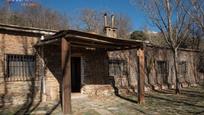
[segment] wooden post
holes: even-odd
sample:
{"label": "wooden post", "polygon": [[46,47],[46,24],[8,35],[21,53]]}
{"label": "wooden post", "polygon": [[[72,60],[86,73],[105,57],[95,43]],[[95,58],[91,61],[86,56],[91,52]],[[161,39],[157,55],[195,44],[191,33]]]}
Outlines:
{"label": "wooden post", "polygon": [[62,85],[61,84],[62,91],[62,107],[63,113],[64,115],[71,114],[71,61],[70,63],[71,59],[71,50],[70,43],[64,38],[62,38],[61,43],[61,62],[62,66],[61,64],[62,72],[62,83],[61,81]]}
{"label": "wooden post", "polygon": [[140,104],[144,104],[145,103],[144,98],[144,87],[145,73],[145,65],[144,61],[145,63],[144,58],[145,60],[144,55],[144,50],[140,49],[137,51],[137,55],[139,58],[139,70],[138,85],[138,103]]}

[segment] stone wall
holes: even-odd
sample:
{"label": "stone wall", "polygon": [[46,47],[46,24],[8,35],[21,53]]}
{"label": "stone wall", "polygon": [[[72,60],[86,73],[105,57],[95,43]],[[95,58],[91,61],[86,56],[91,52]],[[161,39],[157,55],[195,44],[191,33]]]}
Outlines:
{"label": "stone wall", "polygon": [[42,52],[44,53],[42,57],[45,63],[45,89],[46,101],[53,100],[59,100],[60,98],[60,82],[62,78],[61,75],[62,74],[61,71],[61,50],[59,46],[51,45],[46,45],[43,47],[41,47],[43,51]]}
{"label": "stone wall", "polygon": [[115,94],[114,93],[114,91],[111,85],[109,76],[108,75],[108,56],[106,51],[101,49],[96,49],[92,50],[83,48],[76,48],[78,49],[72,48],[72,57],[81,57],[81,93],[86,94],[93,96],[93,95],[97,96],[101,95],[106,96]]}
{"label": "stone wall", "polygon": [[[147,47],[145,50],[145,74],[146,72],[145,81],[145,90],[148,91],[152,89],[160,89],[171,88],[175,88],[175,77],[173,65],[173,55],[170,49],[155,47]],[[125,60],[127,63],[127,75],[120,75],[114,76],[115,86],[118,89],[119,93],[126,93],[137,92],[138,67],[138,59],[136,54],[136,50],[125,50],[123,51],[117,51],[109,52],[109,59],[118,59]],[[179,79],[180,87],[197,86],[195,85],[199,84],[204,81],[203,74],[204,73],[199,72],[198,68],[200,61],[199,63],[200,52],[195,50],[188,50],[181,49],[178,53],[178,61],[181,62],[186,62],[186,73],[184,74],[179,74]],[[158,73],[158,68],[157,61],[166,61],[167,63],[167,74],[168,75],[164,76]]]}
{"label": "stone wall", "polygon": [[129,94],[135,92],[137,86],[138,70],[138,65],[137,54],[137,50],[135,49],[132,50],[126,50],[118,51],[108,52],[109,58],[109,60],[124,60],[126,64],[125,66],[126,68],[126,74],[119,74],[114,76],[110,76],[108,77],[113,77],[113,85],[118,92],[115,93],[124,94]]}
{"label": "stone wall", "polygon": [[83,53],[82,57],[84,62],[82,63],[85,64],[81,66],[84,66],[84,78],[83,78],[84,80],[82,84],[84,85],[91,84],[107,84],[108,72],[108,56],[106,52],[107,51],[96,49],[98,50],[93,51],[89,51],[83,52]]}
{"label": "stone wall", "polygon": [[[94,50],[83,48],[78,48],[72,47],[71,53],[72,51],[72,57],[80,57],[81,59],[81,93],[91,95],[95,94],[99,95],[99,94],[103,95],[107,94],[104,92],[109,92],[110,95],[114,94],[112,93],[114,92],[110,83],[110,79],[108,75],[108,56],[106,51],[101,49],[94,49]],[[59,99],[60,93],[61,70],[61,64],[60,66],[61,61],[61,57],[60,52],[61,54],[60,48],[59,46],[51,45],[47,45],[43,47],[44,57],[40,56],[44,59],[46,68],[45,74],[46,82],[46,92],[45,90],[46,96],[46,100],[48,100]],[[102,90],[102,89],[106,89],[107,90]],[[41,49],[39,50],[42,50],[42,46]]]}
{"label": "stone wall", "polygon": [[[43,101],[56,100],[60,99],[59,98],[59,86],[58,81],[55,77],[55,76],[47,65],[43,67],[44,60],[43,60],[41,55],[40,54],[41,52],[37,50],[34,46],[37,42],[40,37],[40,35],[29,33],[13,32],[9,31],[7,32],[3,31],[5,32],[0,33],[0,107],[3,107],[7,105],[11,105],[22,104],[25,106],[35,103],[39,103]],[[27,79],[23,79],[22,77],[17,77],[14,79],[10,79],[10,78],[6,80],[5,63],[6,63],[5,58],[6,54],[13,54],[30,55],[34,55],[36,58],[36,68],[35,77]],[[45,93],[43,90],[42,83],[43,85],[43,81],[42,77],[45,76]],[[53,51],[57,48],[49,48],[51,49],[45,52],[53,53],[49,51]],[[53,58],[52,55],[50,58],[54,59]]]}
{"label": "stone wall", "polygon": [[[149,85],[146,86],[152,87],[156,89],[171,88],[175,88],[175,75],[173,59],[173,54],[170,49],[161,48],[155,47],[147,47],[145,57],[146,55],[146,69],[149,69],[149,71],[146,71],[146,79],[145,83]],[[184,50],[182,49],[178,51],[178,62],[185,62],[186,64],[186,73],[179,74],[179,82],[181,86],[181,87],[194,86],[197,84],[199,84],[199,81],[203,81],[202,75],[203,74],[198,71],[199,55],[200,52],[191,50]],[[158,69],[157,61],[166,61],[167,63],[167,67],[168,71],[167,76],[162,76],[159,74],[157,69]]]}
{"label": "stone wall", "polygon": [[[35,80],[37,79],[37,77],[26,81],[19,79],[5,81],[5,74],[6,76],[5,69],[5,55],[8,54],[20,54],[31,55],[35,55],[35,50],[33,46],[37,41],[37,39],[39,38],[28,35],[29,36],[24,36],[20,34],[14,34],[8,33],[10,34],[5,33],[1,33],[0,36],[0,84],[1,106],[3,106],[9,104],[22,104],[25,102],[26,102],[31,99],[39,97],[40,88],[40,84],[39,80]],[[38,74],[36,71],[36,76],[38,76]]]}

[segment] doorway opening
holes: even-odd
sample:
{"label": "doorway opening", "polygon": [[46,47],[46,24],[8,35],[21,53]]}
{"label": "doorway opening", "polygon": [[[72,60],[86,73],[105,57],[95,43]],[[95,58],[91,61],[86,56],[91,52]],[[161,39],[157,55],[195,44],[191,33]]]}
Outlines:
{"label": "doorway opening", "polygon": [[79,57],[72,57],[71,60],[71,88],[72,92],[80,92],[81,86],[81,58]]}

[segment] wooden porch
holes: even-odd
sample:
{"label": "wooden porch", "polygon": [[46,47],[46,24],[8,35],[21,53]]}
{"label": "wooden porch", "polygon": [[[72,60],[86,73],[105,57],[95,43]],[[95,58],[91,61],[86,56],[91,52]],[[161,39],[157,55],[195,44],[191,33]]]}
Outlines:
{"label": "wooden porch", "polygon": [[61,31],[52,36],[47,37],[43,40],[40,41],[36,46],[41,47],[45,45],[54,45],[57,47],[61,47],[61,60],[62,80],[61,89],[62,93],[61,97],[62,105],[62,109],[64,114],[71,114],[71,57],[72,51],[71,53],[71,48],[77,48],[98,49],[102,49],[106,51],[126,50],[133,49],[137,49],[137,53],[139,65],[139,69],[138,90],[138,102],[140,103],[144,103],[144,80],[145,76],[144,67],[144,43],[140,41],[131,40],[115,38],[108,37],[95,34],[78,31],[72,30],[64,30],[66,31]]}

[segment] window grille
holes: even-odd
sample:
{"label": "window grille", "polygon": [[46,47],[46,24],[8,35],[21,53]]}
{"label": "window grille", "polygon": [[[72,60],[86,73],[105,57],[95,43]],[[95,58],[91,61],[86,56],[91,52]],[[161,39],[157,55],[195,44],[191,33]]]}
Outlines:
{"label": "window grille", "polygon": [[158,74],[167,74],[168,72],[167,65],[167,61],[157,61],[157,70]]}
{"label": "window grille", "polygon": [[126,75],[127,73],[127,64],[125,60],[109,60],[109,76],[117,76]]}
{"label": "window grille", "polygon": [[187,72],[187,63],[184,61],[182,61],[178,63],[178,73],[182,75],[186,74]]}
{"label": "window grille", "polygon": [[21,55],[11,54],[7,54],[6,57],[5,66],[6,80],[10,81],[14,81],[29,80],[35,76],[35,56],[31,55]]}

